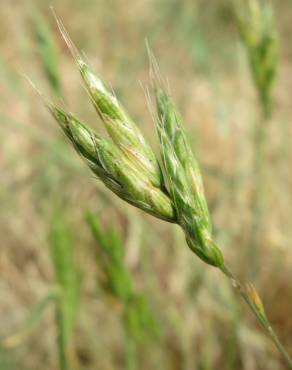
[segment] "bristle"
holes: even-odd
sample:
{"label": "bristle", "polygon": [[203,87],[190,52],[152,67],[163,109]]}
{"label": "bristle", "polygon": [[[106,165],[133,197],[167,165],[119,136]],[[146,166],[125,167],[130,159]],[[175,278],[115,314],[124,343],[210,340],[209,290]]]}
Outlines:
{"label": "bristle", "polygon": [[70,37],[63,23],[58,17],[54,9],[54,7],[51,7],[51,10],[57,24],[57,25],[62,37],[66,44],[72,55],[76,61],[80,59],[82,59],[80,53]]}
{"label": "bristle", "polygon": [[47,107],[50,111],[53,105],[51,101],[43,94],[29,76],[28,76],[24,73],[22,73],[22,77],[24,77],[35,92],[41,99],[46,107]]}
{"label": "bristle", "polygon": [[145,41],[147,53],[148,54],[149,66],[149,71],[150,79],[153,84],[154,88],[158,87],[159,86],[164,86],[165,84],[157,61],[150,47],[147,38]]}

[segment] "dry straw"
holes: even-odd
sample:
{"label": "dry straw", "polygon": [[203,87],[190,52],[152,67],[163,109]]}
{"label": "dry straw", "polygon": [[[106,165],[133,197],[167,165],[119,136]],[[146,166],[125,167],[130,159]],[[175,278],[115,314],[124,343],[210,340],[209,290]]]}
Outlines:
{"label": "dry straw", "polygon": [[187,243],[191,250],[207,264],[217,267],[229,278],[252,310],[283,356],[288,367],[292,369],[292,364],[291,360],[272,329],[265,315],[263,305],[259,305],[255,289],[248,289],[236,279],[224,262],[223,254],[213,240],[211,224],[199,166],[192,152],[183,127],[182,120],[165,88],[158,71],[157,65],[151,53],[150,57],[157,107],[157,130],[159,138],[161,155],[161,167],[151,148],[138,128],[116,97],[94,73],[74,46],[61,22],[57,19],[58,26],[64,39],[73,55],[91,100],[106,128],[110,137],[106,139],[98,135],[72,115],[57,107],[52,103],[44,101],[61,128],[72,143],[76,150],[97,177],[112,191],[125,201],[161,219],[180,225],[184,231]]}

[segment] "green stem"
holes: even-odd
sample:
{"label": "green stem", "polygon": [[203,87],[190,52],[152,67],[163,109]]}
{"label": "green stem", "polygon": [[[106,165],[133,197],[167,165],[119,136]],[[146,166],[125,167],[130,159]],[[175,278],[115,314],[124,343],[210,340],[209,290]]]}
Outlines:
{"label": "green stem", "polygon": [[123,324],[124,328],[124,340],[125,348],[124,346],[125,353],[124,351],[125,359],[125,369],[128,370],[135,370],[139,367],[137,366],[136,345],[135,340],[133,337],[127,313],[127,311],[124,316],[124,320]]}
{"label": "green stem", "polygon": [[67,352],[66,347],[67,349],[66,340],[64,326],[64,320],[61,303],[57,302],[56,305],[56,321],[58,332],[58,352],[59,366],[60,370],[69,370],[69,366],[67,356]]}
{"label": "green stem", "polygon": [[259,250],[263,220],[265,197],[264,181],[265,179],[265,151],[267,139],[267,132],[268,120],[270,116],[270,106],[268,102],[263,106],[262,118],[255,130],[254,135],[254,146],[253,153],[254,151],[253,170],[253,187],[251,199],[251,227],[249,241],[249,258],[248,262],[249,268],[249,275],[252,280],[256,279],[258,268],[258,263],[260,251]]}
{"label": "green stem", "polygon": [[292,369],[292,360],[286,350],[281,343],[278,337],[274,331],[268,319],[260,314],[256,309],[247,291],[244,286],[239,280],[231,271],[225,264],[221,269],[221,270],[230,280],[233,286],[238,292],[254,314],[257,319],[280,353],[288,369]]}

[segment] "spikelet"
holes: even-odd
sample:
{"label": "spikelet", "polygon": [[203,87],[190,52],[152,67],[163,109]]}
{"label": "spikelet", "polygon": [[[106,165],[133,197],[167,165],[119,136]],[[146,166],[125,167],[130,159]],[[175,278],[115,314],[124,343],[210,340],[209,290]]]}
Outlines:
{"label": "spikelet", "polygon": [[235,15],[240,35],[248,55],[249,62],[253,80],[257,88],[263,109],[263,113],[267,117],[271,116],[272,104],[272,89],[275,81],[277,69],[278,50],[277,43],[277,35],[274,23],[272,6],[268,0],[263,1],[259,0],[247,0],[244,6],[235,5]]}
{"label": "spikelet", "polygon": [[149,180],[147,172],[139,171],[134,167],[131,162],[120,150],[111,139],[102,138],[72,115],[57,107],[50,103],[46,103],[49,109],[56,120],[77,151],[83,158],[91,169],[106,186],[124,200],[137,207],[157,217],[174,223],[175,218],[172,204],[168,196],[161,190],[153,186]]}
{"label": "spikelet", "polygon": [[161,154],[165,179],[165,183],[173,200],[180,225],[185,232],[188,245],[197,255],[207,263],[219,267],[223,265],[223,257],[221,252],[212,240],[211,233],[211,223],[207,204],[204,192],[202,178],[199,166],[193,154],[187,139],[183,126],[181,116],[177,111],[170,97],[165,91],[155,59],[149,52],[156,97],[157,115],[157,129],[160,142]]}
{"label": "spikelet", "polygon": [[146,141],[140,130],[130,117],[125,109],[115,96],[93,72],[88,64],[84,60],[71,40],[66,30],[60,20],[56,17],[57,23],[63,38],[72,54],[83,80],[89,95],[96,110],[103,122],[107,130],[113,141],[130,161],[134,164],[137,169],[147,173],[148,177],[154,186],[160,187],[162,179],[161,171],[155,156],[150,146]]}

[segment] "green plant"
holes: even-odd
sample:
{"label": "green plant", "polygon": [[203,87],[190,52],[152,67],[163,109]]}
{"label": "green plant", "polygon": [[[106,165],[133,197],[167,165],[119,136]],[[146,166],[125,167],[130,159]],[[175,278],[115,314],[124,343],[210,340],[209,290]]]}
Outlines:
{"label": "green plant", "polygon": [[51,254],[55,275],[56,288],[55,303],[55,311],[56,325],[58,333],[58,341],[59,363],[60,370],[66,370],[70,369],[69,362],[70,343],[74,327],[79,297],[79,285],[80,275],[77,269],[74,261],[71,234],[68,226],[60,210],[57,210],[53,215],[49,232],[49,239]]}
{"label": "green plant", "polygon": [[59,370],[70,370],[70,362],[69,357],[71,340],[74,327],[79,298],[80,275],[73,258],[73,244],[71,238],[71,231],[60,210],[56,209],[53,213],[52,217],[49,223],[49,230],[48,234],[49,244],[54,271],[54,284],[46,295],[36,304],[32,308],[21,330],[5,338],[3,344],[8,348],[15,347],[24,341],[31,333],[40,321],[48,307],[54,306],[55,316],[55,322],[58,338],[57,338]]}
{"label": "green plant", "polygon": [[124,246],[121,237],[114,229],[108,228],[108,229],[101,225],[96,215],[91,212],[87,212],[86,218],[98,247],[97,264],[99,280],[105,292],[113,297],[123,307],[122,320],[122,325],[124,330],[125,344],[125,368],[130,370],[134,369],[138,369],[137,346],[140,344],[145,345],[145,339],[150,336],[153,339],[157,332],[156,322],[148,304],[147,299],[143,293],[138,292],[135,286],[134,280],[125,263],[124,252]]}
{"label": "green plant", "polygon": [[195,254],[206,263],[220,269],[231,281],[233,285],[246,302],[281,353],[289,368],[292,368],[291,360],[275,334],[264,312],[263,306],[255,290],[247,289],[231,272],[224,259],[222,252],[212,239],[212,228],[198,163],[192,153],[182,124],[182,120],[165,88],[156,63],[150,52],[150,57],[157,109],[156,119],[161,155],[161,166],[138,128],[131,119],[114,94],[106,88],[100,79],[95,76],[88,65],[84,61],[71,41],[62,24],[58,21],[59,28],[73,55],[92,101],[111,138],[107,139],[101,137],[66,111],[45,100],[46,105],[79,154],[98,178],[111,190],[121,198],[133,205],[157,217],[179,225],[184,231],[188,245]]}
{"label": "green plant", "polygon": [[43,69],[48,82],[53,92],[58,96],[60,95],[61,91],[61,87],[59,75],[58,64],[58,55],[57,48],[55,44],[53,34],[48,23],[41,13],[34,11],[33,16],[32,22],[33,28],[33,33],[36,43],[42,66]]}
{"label": "green plant", "polygon": [[235,15],[241,39],[245,48],[249,63],[251,76],[258,94],[261,110],[261,117],[258,122],[253,128],[253,158],[252,171],[253,187],[251,197],[251,227],[249,241],[249,260],[250,274],[253,279],[257,276],[259,260],[259,247],[262,231],[265,200],[265,154],[267,143],[268,129],[273,107],[273,100],[272,91],[275,82],[277,69],[277,35],[274,23],[273,10],[269,0],[249,0],[244,5],[238,1],[235,1]]}
{"label": "green plant", "polygon": [[272,98],[272,91],[276,77],[277,67],[277,34],[274,23],[273,9],[269,0],[250,0],[241,3],[237,0],[235,0],[235,15],[239,32],[243,43],[245,47],[249,62],[252,78],[258,93],[262,109],[262,113],[265,118],[270,118],[273,103]]}

